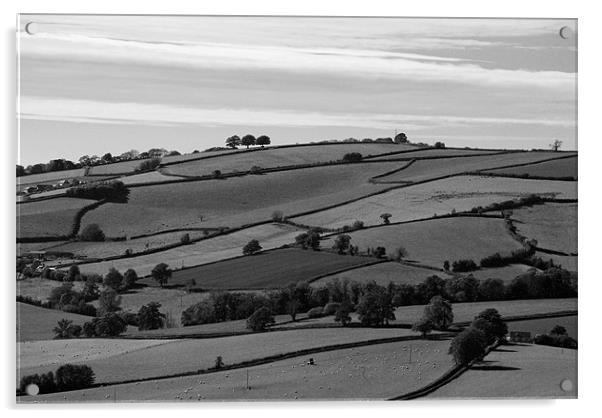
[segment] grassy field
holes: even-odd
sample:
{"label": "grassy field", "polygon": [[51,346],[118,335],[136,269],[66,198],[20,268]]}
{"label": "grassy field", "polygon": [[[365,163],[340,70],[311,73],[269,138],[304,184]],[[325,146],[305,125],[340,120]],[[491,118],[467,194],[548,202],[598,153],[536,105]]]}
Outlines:
{"label": "grassy field", "polygon": [[[485,358],[485,362],[474,367],[453,381],[427,396],[426,400],[437,398],[512,398],[577,398],[577,350],[572,350],[536,345],[511,345],[502,347],[492,352]],[[562,391],[560,384],[564,379],[571,379],[574,390]]]}
{"label": "grassy field", "polygon": [[492,170],[486,170],[491,173],[501,175],[526,176],[524,175],[533,176],[559,178],[574,177],[576,180],[578,176],[578,168],[577,155],[573,158],[567,158],[545,162],[538,163],[517,167]]}
{"label": "grassy field", "polygon": [[533,267],[527,265],[519,264],[512,264],[504,267],[494,268],[487,268],[474,271],[469,273],[479,280],[494,279],[500,279],[507,283],[511,281],[518,276],[524,273],[533,268]]}
{"label": "grassy field", "polygon": [[48,340],[54,338],[54,334],[53,329],[61,319],[67,319],[73,321],[74,324],[82,326],[84,322],[90,321],[91,317],[64,312],[57,310],[43,308],[18,302],[16,307],[17,311],[16,331],[17,341],[25,341]]}
{"label": "grassy field", "polygon": [[[137,378],[156,377],[214,367],[216,356],[221,356],[226,365],[304,349],[390,337],[417,335],[406,329],[366,329],[341,327],[334,329],[309,329],[289,331],[278,331],[217,338],[175,340],[169,343],[121,354],[110,358],[87,361],[69,361],[73,363],[84,362],[94,370],[97,382],[109,382]],[[57,365],[47,366],[25,367],[20,370],[22,375],[44,372],[57,369]],[[66,358],[62,363],[68,362]]]}
{"label": "grassy field", "polygon": [[391,223],[431,217],[435,214],[449,214],[454,209],[459,212],[469,210],[476,207],[526,196],[532,194],[569,199],[577,197],[577,184],[572,182],[485,177],[481,176],[458,176],[393,190],[334,208],[320,211],[312,214],[291,218],[296,222],[307,225],[335,228],[350,224],[357,220],[363,221],[366,226],[381,224],[380,213],[392,213]]}
{"label": "grassy field", "polygon": [[571,316],[567,316],[554,318],[535,319],[523,321],[512,321],[507,323],[509,331],[525,331],[530,332],[532,336],[539,334],[549,334],[555,325],[560,325],[566,328],[568,335],[573,338],[578,339],[578,318],[576,314]]}
{"label": "grassy field", "polygon": [[369,159],[377,161],[395,159],[408,159],[430,157],[453,157],[469,155],[490,154],[498,154],[503,152],[503,150],[491,150],[469,149],[440,149],[430,148],[432,149],[418,150],[410,153],[406,153],[378,156]]}
{"label": "grassy field", "polygon": [[35,174],[17,177],[17,185],[28,185],[45,184],[53,182],[57,182],[64,179],[78,178],[84,176],[84,168],[79,168],[81,169],[77,169],[58,171],[45,173]]}
{"label": "grassy field", "polygon": [[[472,259],[478,264],[481,258],[497,253],[508,254],[513,250],[523,247],[510,236],[505,226],[504,220],[478,217],[455,217],[395,225],[390,225],[360,230],[349,233],[351,237],[351,244],[358,246],[361,251],[382,246],[390,253],[400,246],[404,247],[409,254],[404,258],[441,269],[445,260],[451,261],[463,259]],[[330,247],[336,238],[332,236],[323,243],[324,247]]]}
{"label": "grassy field", "polygon": [[96,202],[94,200],[70,198],[66,197],[37,202],[30,202],[17,205],[16,211],[17,231],[17,237],[50,236],[55,236],[66,235],[70,233],[76,213],[82,208]]}
{"label": "grassy field", "polygon": [[93,175],[103,175],[124,174],[134,172],[137,167],[139,167],[142,162],[146,161],[146,159],[139,159],[137,160],[133,160],[125,161],[114,163],[109,164],[99,165],[91,167],[88,174]]}
{"label": "grassy field", "polygon": [[[308,280],[316,276],[341,269],[373,262],[373,258],[342,255],[326,252],[291,248],[272,251],[255,255],[233,259],[174,272],[169,282],[170,285],[185,285],[189,279],[194,279],[196,283],[195,288],[206,289],[261,289],[280,286],[299,281]],[[150,285],[158,285],[151,278],[140,281]]]}
{"label": "grassy field", "polygon": [[385,286],[392,282],[400,284],[417,284],[421,283],[428,277],[432,275],[438,275],[439,277],[446,278],[450,276],[442,272],[432,270],[394,262],[387,262],[363,267],[328,276],[311,283],[312,287],[320,287],[325,285],[335,279],[354,281],[364,283],[374,281],[380,285]]}
{"label": "grassy field", "polygon": [[569,254],[577,254],[578,249],[577,228],[578,204],[566,203],[559,204],[551,203],[547,204],[521,208],[513,211],[512,218],[518,220],[515,224],[519,233],[531,239],[536,239],[538,243],[538,247],[563,252]]}
{"label": "grassy field", "polygon": [[578,256],[561,256],[544,253],[540,252],[536,252],[536,256],[540,257],[545,260],[552,260],[555,264],[560,266],[565,269],[576,272],[578,271]]}
{"label": "grassy field", "polygon": [[[40,277],[34,277],[17,281],[17,295],[28,296],[39,300],[46,301],[49,296],[51,291],[56,287],[58,287],[63,283],[58,281],[48,279],[44,279]],[[73,282],[74,286],[74,290],[81,291],[83,287],[83,282]],[[46,313],[46,310],[42,311]]]}
{"label": "grassy field", "polygon": [[[114,401],[113,397],[116,393],[118,400],[142,400],[191,401],[210,400],[333,400],[385,399],[415,390],[442,375],[450,366],[450,357],[447,353],[448,341],[417,341],[392,343],[314,354],[315,366],[307,366],[303,356],[245,369],[228,371],[201,376],[125,385],[59,394],[38,396],[34,399],[39,402],[65,402],[64,395],[69,402],[94,401]],[[245,389],[248,369],[250,390]],[[32,402],[30,397],[19,399],[23,402]],[[408,357],[412,349],[412,362]]]}
{"label": "grassy field", "polygon": [[379,178],[379,181],[390,182],[416,182],[456,174],[500,167],[515,164],[519,164],[539,161],[555,157],[556,155],[550,152],[516,152],[518,153],[501,154],[486,156],[465,157],[430,160],[421,160],[417,161],[407,168],[385,177]]}
{"label": "grassy field", "polygon": [[220,170],[224,173],[249,170],[254,166],[265,168],[335,161],[341,160],[346,153],[359,152],[364,156],[381,154],[389,152],[418,149],[414,146],[395,144],[374,144],[355,143],[351,144],[329,145],[319,145],[285,148],[271,148],[247,153],[225,154],[219,157],[183,163],[166,167],[164,170],[169,173],[177,175],[196,176],[212,174],[214,170]]}
{"label": "grassy field", "polygon": [[165,175],[158,171],[152,171],[150,172],[121,177],[122,178],[118,179],[127,185],[137,185],[142,184],[163,182],[170,181],[178,180],[180,178],[173,176],[169,176]]}
{"label": "grassy field", "polygon": [[282,210],[285,215],[322,207],[365,195],[387,186],[370,184],[367,179],[375,175],[399,167],[400,163],[358,164],[315,168],[233,178],[140,187],[132,189],[128,204],[107,204],[85,215],[84,223],[98,223],[109,236],[131,235],[158,231],[171,228],[237,226],[270,219],[274,210]]}
{"label": "grassy field", "polygon": [[294,237],[299,234],[300,230],[289,225],[273,224],[267,224],[248,228],[229,234],[216,237],[152,254],[109,261],[86,264],[79,266],[82,272],[105,274],[112,266],[121,271],[131,268],[135,269],[139,276],[149,275],[153,267],[162,262],[167,263],[172,269],[181,268],[185,266],[193,266],[235,257],[242,255],[242,247],[252,239],[257,239],[265,250],[279,247],[294,242]]}

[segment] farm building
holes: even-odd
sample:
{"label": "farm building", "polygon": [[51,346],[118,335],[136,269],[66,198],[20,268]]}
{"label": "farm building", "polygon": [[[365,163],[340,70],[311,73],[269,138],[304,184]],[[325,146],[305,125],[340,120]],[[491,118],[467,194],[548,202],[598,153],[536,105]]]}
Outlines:
{"label": "farm building", "polygon": [[509,341],[511,342],[515,342],[530,343],[532,340],[531,334],[530,332],[520,331],[511,331],[509,335]]}

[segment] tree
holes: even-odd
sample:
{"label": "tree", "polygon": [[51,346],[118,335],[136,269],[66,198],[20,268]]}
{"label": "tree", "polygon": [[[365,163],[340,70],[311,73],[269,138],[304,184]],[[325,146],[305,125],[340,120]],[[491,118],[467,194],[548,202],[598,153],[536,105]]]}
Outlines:
{"label": "tree", "polygon": [[99,288],[97,283],[94,277],[92,276],[87,278],[82,291],[82,296],[86,302],[88,302],[97,299],[99,296]]}
{"label": "tree", "polygon": [[258,241],[254,239],[250,241],[244,246],[242,251],[244,255],[252,255],[262,250],[262,248]]}
{"label": "tree", "polygon": [[491,344],[498,340],[504,338],[508,331],[508,328],[498,311],[495,309],[491,308],[483,311],[477,315],[473,321],[471,326],[483,332],[487,340],[487,344]]}
{"label": "tree", "polygon": [[434,147],[438,149],[442,149],[446,147],[445,144],[445,143],[438,141],[434,144]]}
{"label": "tree", "polygon": [[391,295],[385,287],[377,285],[373,282],[367,284],[357,306],[357,312],[361,323],[365,326],[380,326],[384,324],[388,324],[388,320],[394,320],[395,318]]}
{"label": "tree", "polygon": [[81,280],[81,275],[80,270],[78,265],[73,265],[69,268],[67,276],[65,278],[66,281],[77,281]]}
{"label": "tree", "polygon": [[405,133],[400,133],[395,136],[394,141],[395,143],[404,144],[402,143],[407,143],[409,142]]}
{"label": "tree", "polygon": [[450,264],[448,260],[445,260],[443,264],[443,267],[445,271],[449,271],[450,267]]}
{"label": "tree", "polygon": [[555,325],[550,332],[551,335],[561,336],[566,335],[568,335],[566,328],[560,325]]}
{"label": "tree", "polygon": [[95,377],[92,369],[86,365],[78,365],[66,364],[57,369],[55,376],[56,385],[59,391],[67,391],[87,388],[93,385]]}
{"label": "tree", "polygon": [[246,148],[248,149],[250,145],[255,145],[256,141],[255,137],[253,135],[249,134],[246,134],[241,140],[241,145],[248,147]]}
{"label": "tree", "polygon": [[349,249],[350,245],[351,238],[349,235],[345,234],[341,234],[336,237],[336,238],[332,248],[338,252],[338,254],[343,254]]}
{"label": "tree", "polygon": [[435,329],[446,330],[453,321],[453,315],[451,303],[440,296],[434,296],[430,301],[430,303],[425,308],[423,317],[432,323]]}
{"label": "tree", "polygon": [[226,146],[231,147],[229,148],[235,149],[241,144],[241,140],[239,136],[235,135],[231,136],[226,139]]}
{"label": "tree", "polygon": [[254,312],[247,320],[247,328],[256,331],[263,331],[266,327],[274,324],[275,322],[274,318],[270,309],[266,307],[261,307]]}
{"label": "tree", "polygon": [[16,176],[18,177],[22,176],[26,174],[25,169],[22,165],[16,165]]}
{"label": "tree", "polygon": [[126,270],[123,276],[123,289],[126,290],[131,289],[135,284],[138,279],[138,278],[137,274],[135,270],[130,268],[130,269]]}
{"label": "tree", "polygon": [[386,248],[381,246],[379,246],[374,250],[373,255],[377,258],[384,258],[386,254]]}
{"label": "tree", "polygon": [[295,299],[292,299],[287,302],[286,309],[288,314],[290,315],[293,322],[296,321],[296,316],[300,307],[300,305],[299,301]]}
{"label": "tree", "polygon": [[404,258],[408,256],[408,252],[407,251],[403,246],[398,246],[395,250],[390,256],[393,260],[400,262]]}
{"label": "tree", "polygon": [[187,245],[185,244],[190,244],[191,241],[190,236],[187,232],[180,237],[180,241],[181,243]]}
{"label": "tree", "polygon": [[101,159],[105,162],[107,163],[111,163],[115,160],[114,159],[111,153],[107,153],[103,155]]}
{"label": "tree", "polygon": [[89,166],[91,161],[90,162],[90,157],[87,155],[83,155],[85,156],[82,156],[78,159],[79,163],[83,166]]}
{"label": "tree", "polygon": [[163,263],[159,263],[152,269],[151,274],[154,280],[158,282],[162,288],[171,277],[172,271],[167,264]]}
{"label": "tree", "polygon": [[484,356],[486,347],[486,338],[483,332],[472,327],[469,327],[455,336],[451,343],[449,352],[453,355],[454,360],[457,365],[465,365]]}
{"label": "tree", "polygon": [[108,272],[105,276],[103,280],[104,285],[117,291],[121,290],[123,282],[123,276],[115,267],[111,267]]}
{"label": "tree", "polygon": [[479,287],[479,299],[488,301],[497,300],[501,300],[505,298],[506,289],[504,283],[501,279],[487,279],[480,282]]}
{"label": "tree", "polygon": [[342,161],[348,163],[360,162],[361,161],[363,157],[361,153],[353,152],[349,153],[347,153],[343,156]]}
{"label": "tree", "polygon": [[300,234],[295,237],[295,244],[304,249],[312,248],[311,249],[315,250],[319,249],[320,241],[320,236],[317,232],[310,230],[309,232]]}
{"label": "tree", "polygon": [[151,158],[145,160],[141,162],[135,170],[137,172],[151,171],[156,169],[160,164],[161,162],[161,158]]}
{"label": "tree", "polygon": [[143,305],[139,310],[137,315],[138,321],[138,330],[147,330],[158,329],[163,327],[165,321],[166,315],[158,311],[162,304],[155,302],[151,302],[146,305]]}
{"label": "tree", "polygon": [[278,222],[282,222],[284,219],[284,215],[282,211],[278,210],[277,210],[273,212],[271,216],[273,221]]}
{"label": "tree", "polygon": [[99,300],[99,305],[98,312],[100,316],[115,312],[120,310],[121,298],[115,290],[109,287],[100,293]]}
{"label": "tree", "polygon": [[127,328],[127,324],[123,318],[113,312],[111,312],[99,317],[93,318],[92,321],[86,322],[83,327],[84,334],[88,337],[110,337],[117,336],[124,332]]}
{"label": "tree", "polygon": [[434,327],[432,322],[428,319],[427,319],[423,317],[415,323],[413,324],[412,329],[412,330],[416,332],[420,332],[423,338],[424,338],[432,331]]}
{"label": "tree", "polygon": [[295,237],[295,243],[298,247],[299,246],[304,249],[307,249],[308,247],[307,243],[308,235],[307,233],[301,233]]}
{"label": "tree", "polygon": [[58,320],[57,326],[52,330],[55,334],[55,339],[66,339],[75,338],[79,337],[82,331],[82,327],[78,325],[73,325],[73,321],[65,319]]}
{"label": "tree", "polygon": [[87,225],[79,235],[78,238],[82,241],[101,242],[105,240],[105,235],[97,223],[93,223],[88,225]]}
{"label": "tree", "polygon": [[389,213],[384,213],[380,215],[380,218],[383,220],[383,224],[387,225],[390,224],[390,218],[393,216]]}
{"label": "tree", "polygon": [[550,148],[555,152],[557,152],[560,148],[563,142],[559,140],[554,140],[552,144],[550,144]]}
{"label": "tree", "polygon": [[255,142],[256,145],[260,145],[262,148],[266,145],[269,145],[271,142],[270,137],[269,137],[265,135],[258,136]]}
{"label": "tree", "polygon": [[351,314],[352,308],[351,303],[345,299],[339,306],[336,311],[334,321],[336,322],[340,322],[343,327],[347,326],[351,321],[350,312]]}

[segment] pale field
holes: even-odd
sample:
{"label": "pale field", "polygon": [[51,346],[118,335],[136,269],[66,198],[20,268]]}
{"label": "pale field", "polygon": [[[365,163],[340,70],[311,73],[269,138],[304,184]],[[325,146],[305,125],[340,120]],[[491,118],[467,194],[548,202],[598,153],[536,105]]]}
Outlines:
{"label": "pale field", "polygon": [[541,258],[546,261],[552,259],[555,265],[559,265],[563,268],[567,270],[577,272],[578,270],[578,256],[561,256],[544,253],[540,252],[536,252],[536,256]]}
{"label": "pale field", "polygon": [[59,198],[36,202],[34,201],[17,205],[16,209],[17,237],[46,236],[55,236],[66,235],[70,233],[76,213],[82,208],[96,202],[94,200],[62,197]]}
{"label": "pale field", "polygon": [[53,329],[57,324],[59,320],[66,319],[73,321],[73,324],[82,326],[86,322],[91,321],[91,317],[71,313],[63,312],[59,310],[49,309],[17,302],[16,309],[16,335],[17,341],[27,341],[46,340],[53,339],[55,335]]}
{"label": "pale field", "polygon": [[[447,353],[449,340],[437,341],[416,340],[390,343],[312,354],[315,364],[309,367],[306,357],[297,357],[259,366],[204,375],[129,384],[57,394],[20,398],[19,402],[56,402],[115,401],[114,396],[121,401],[148,401],[255,400],[357,400],[364,399],[383,400],[415,390],[436,379],[451,367],[451,357]],[[248,372],[250,389],[245,389]]]}
{"label": "pale field", "polygon": [[271,219],[273,212],[279,209],[286,216],[304,211],[318,209],[385,189],[387,185],[372,184],[368,180],[373,176],[399,167],[404,162],[384,162],[320,167],[222,179],[154,185],[131,188],[128,204],[108,203],[84,215],[83,223],[98,223],[107,236],[134,235],[176,228],[203,227],[236,227]]}
{"label": "pale field", "polygon": [[[179,243],[182,236],[187,233],[191,239],[203,238],[204,234],[202,231],[189,230],[191,231],[182,231],[160,234],[146,237],[120,241],[87,242],[77,241],[67,242],[61,245],[54,245],[51,250],[70,252],[77,256],[92,258],[100,258],[124,255],[126,250],[130,249],[135,253],[158,248],[164,247],[168,245]],[[55,265],[59,265],[62,260],[58,260],[50,264]]]}
{"label": "pale field", "polygon": [[[512,398],[577,398],[577,350],[566,349],[537,345],[523,344],[503,346],[493,351],[485,358],[485,362],[473,367],[458,378],[427,396],[426,400],[438,398]],[[566,379],[570,379],[572,383],[572,390],[567,391],[561,390],[561,382]]]}
{"label": "pale field", "polygon": [[559,204],[551,203],[547,203],[543,205],[536,205],[513,210],[512,218],[518,220],[515,223],[518,233],[530,239],[536,239],[538,243],[537,246],[546,249],[558,251],[570,254],[577,254],[578,250],[577,227],[578,207],[577,203],[565,203]]}
{"label": "pale field", "polygon": [[482,206],[536,194],[541,196],[571,199],[577,199],[577,185],[573,182],[488,177],[478,176],[458,176],[436,181],[396,189],[337,207],[298,217],[291,218],[294,221],[306,225],[337,228],[350,224],[357,220],[363,221],[366,226],[382,224],[381,213],[392,213],[391,222],[402,222],[451,213],[454,208],[458,212],[471,210],[473,207]]}
{"label": "pale field", "polygon": [[385,177],[379,178],[379,181],[392,182],[417,182],[444,176],[476,171],[517,164],[534,162],[556,157],[556,155],[550,152],[515,152],[517,153],[500,154],[483,156],[452,158],[429,160],[421,160],[417,161],[407,168]]}
{"label": "pale field", "polygon": [[167,264],[173,269],[178,269],[184,266],[195,266],[242,255],[242,247],[252,239],[257,239],[264,250],[277,248],[294,242],[295,236],[299,234],[300,230],[289,225],[273,224],[267,224],[241,230],[233,233],[204,240],[157,253],[108,261],[80,265],[80,271],[84,273],[91,273],[104,274],[113,266],[122,272],[132,267],[141,277],[148,275],[155,266],[162,262]]}
{"label": "pale field", "polygon": [[[27,296],[43,301],[46,301],[49,296],[52,289],[61,286],[63,282],[48,279],[44,279],[39,276],[16,281],[16,290],[18,295]],[[83,288],[83,282],[73,282],[73,289],[80,292]]]}
{"label": "pale field", "polygon": [[578,176],[578,166],[577,155],[573,158],[567,158],[545,162],[526,165],[525,166],[487,171],[496,174],[525,175],[547,177],[572,177],[576,179]]}
{"label": "pale field", "polygon": [[443,272],[413,266],[396,262],[386,262],[378,264],[362,267],[325,277],[311,283],[311,287],[321,287],[336,279],[342,281],[346,279],[361,283],[367,283],[373,281],[382,286],[386,286],[391,282],[399,284],[410,284],[414,285],[424,282],[427,277],[434,275],[444,278],[452,277]]}
{"label": "pale field", "polygon": [[[135,378],[149,378],[194,371],[213,367],[217,356],[221,356],[226,365],[304,349],[308,349],[332,345],[384,338],[419,335],[407,329],[345,328],[340,327],[325,329],[302,329],[291,331],[276,331],[215,338],[175,340],[169,343],[147,348],[142,350],[125,353],[108,358],[87,361],[70,359],[69,362],[73,364],[85,363],[94,370],[97,383],[118,381]],[[54,370],[59,366],[55,364],[51,366],[22,367],[21,374],[26,375]],[[68,361],[57,356],[60,365]]]}
{"label": "pale field", "polygon": [[539,334],[549,334],[552,329],[557,325],[563,326],[567,330],[567,334],[574,339],[578,339],[578,315],[570,315],[572,316],[567,316],[552,318],[533,319],[522,321],[515,321],[507,322],[509,332],[510,331],[525,331],[530,332],[532,336]]}
{"label": "pale field", "polygon": [[35,174],[17,177],[17,185],[29,185],[42,184],[56,181],[57,182],[64,179],[78,178],[84,176],[84,169],[82,168],[77,169],[58,171],[45,173]]}
{"label": "pale field", "polygon": [[[408,254],[404,259],[442,269],[445,259],[451,263],[456,260],[471,259],[479,264],[481,258],[497,253],[508,254],[513,250],[522,248],[521,244],[510,236],[505,226],[505,220],[480,217],[454,217],[450,218],[436,219],[397,225],[389,225],[359,230],[347,234],[351,237],[351,244],[358,246],[360,251],[365,251],[369,248],[383,247],[390,253],[400,246],[404,247]],[[331,247],[336,237],[332,236],[324,241],[323,247]]]}
{"label": "pale field", "polygon": [[491,150],[469,149],[433,149],[419,150],[413,152],[379,156],[369,159],[377,161],[393,159],[408,159],[430,157],[449,157],[480,154],[499,154],[503,152],[503,150]]}
{"label": "pale field", "polygon": [[39,251],[52,249],[54,247],[62,245],[69,242],[67,241],[57,241],[53,242],[49,242],[27,243],[16,243],[16,252],[17,256],[18,256],[31,251]]}
{"label": "pale field", "polygon": [[149,159],[138,159],[136,160],[131,160],[108,164],[99,165],[91,167],[88,174],[100,175],[123,174],[133,172],[140,164]]}
{"label": "pale field", "polygon": [[225,154],[220,157],[188,162],[164,167],[165,172],[177,175],[198,176],[212,174],[214,170],[219,170],[223,173],[249,170],[254,166],[265,168],[336,161],[341,160],[346,153],[359,152],[363,156],[383,154],[383,153],[416,149],[416,146],[396,144],[374,144],[354,143],[353,144],[319,145],[285,148],[268,148],[252,152],[231,154]]}
{"label": "pale field", "polygon": [[[494,279],[500,279],[506,283],[510,282],[518,276],[534,268],[528,265],[518,264],[512,264],[504,267],[479,269],[475,271],[470,272],[475,278],[479,280]],[[534,269],[538,272],[540,270]],[[470,274],[468,273],[461,273],[464,274]]]}
{"label": "pale field", "polygon": [[180,179],[184,179],[179,177],[165,175],[158,171],[151,171],[149,172],[122,177],[118,179],[126,185],[133,185],[150,183],[170,181],[174,181]]}

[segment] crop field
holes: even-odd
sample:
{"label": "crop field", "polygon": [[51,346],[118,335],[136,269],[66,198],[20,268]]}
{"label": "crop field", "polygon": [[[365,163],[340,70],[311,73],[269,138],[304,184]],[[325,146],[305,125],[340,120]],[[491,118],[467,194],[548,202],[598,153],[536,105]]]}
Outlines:
{"label": "crop field", "polygon": [[91,317],[71,313],[63,312],[59,310],[49,309],[17,302],[17,314],[16,329],[17,341],[25,341],[48,340],[55,338],[53,330],[59,320],[64,319],[72,320],[75,325],[80,325],[91,320]]}
{"label": "crop field", "polygon": [[367,283],[373,281],[382,286],[386,286],[391,282],[399,284],[411,284],[413,285],[421,283],[428,277],[434,275],[444,278],[450,277],[446,273],[395,262],[385,262],[382,263],[361,267],[348,271],[327,276],[311,283],[312,287],[319,287],[323,286],[335,279],[342,281],[346,279],[361,283]]}
{"label": "crop field", "polygon": [[417,161],[407,168],[385,177],[379,178],[379,181],[386,182],[417,182],[445,176],[494,168],[501,167],[509,165],[533,162],[554,158],[556,155],[550,152],[518,152],[516,153],[501,154],[486,156],[465,157],[457,158],[450,158],[431,160],[421,160]]}
{"label": "crop field", "polygon": [[471,210],[473,207],[482,206],[535,194],[545,197],[572,199],[577,197],[577,185],[573,182],[542,180],[529,180],[510,178],[475,176],[458,176],[396,189],[337,207],[316,212],[305,216],[293,217],[293,221],[307,225],[331,228],[337,228],[351,224],[356,220],[363,221],[366,226],[382,224],[381,213],[392,213],[391,222],[401,222],[431,217],[435,214],[440,215],[451,213],[454,209],[458,212]]}
{"label": "crop field", "polygon": [[[134,376],[138,378],[150,378],[205,369],[214,366],[216,356],[222,356],[225,365],[301,350],[339,344],[385,338],[411,336],[417,335],[408,329],[365,329],[340,327],[333,329],[307,329],[291,331],[278,331],[217,338],[175,340],[169,343],[129,352],[107,358],[87,361],[83,359],[76,361],[69,359],[71,364],[84,362],[92,368],[96,376],[96,382],[112,382],[130,379]],[[20,371],[22,375],[51,371],[57,368],[57,364],[50,366],[23,367]],[[57,355],[59,364],[68,362]]]}
{"label": "crop field", "polygon": [[36,174],[29,175],[17,177],[17,185],[28,185],[45,184],[65,179],[78,178],[84,176],[84,169],[82,168],[77,169],[58,171]]}
{"label": "crop field", "polygon": [[210,180],[131,188],[128,204],[106,204],[86,214],[83,223],[98,223],[108,236],[120,236],[155,232],[171,228],[237,226],[270,219],[274,210],[281,210],[286,215],[319,208],[363,196],[383,189],[387,186],[368,183],[370,177],[399,167],[399,162],[372,164],[356,164],[340,166],[319,167],[260,175],[251,175],[220,180]]}
{"label": "crop field", "polygon": [[[506,229],[505,220],[479,217],[454,217],[394,225],[390,225],[359,230],[349,233],[351,237],[351,244],[358,246],[360,251],[365,251],[369,248],[384,247],[389,253],[393,253],[395,249],[401,246],[407,250],[406,260],[416,261],[433,267],[442,268],[445,259],[451,263],[456,260],[467,259],[472,259],[478,264],[481,258],[497,253],[507,254],[516,249],[522,248],[522,245],[512,238]],[[325,247],[331,246],[335,239],[334,235],[324,242]]]}
{"label": "crop field", "polygon": [[429,149],[417,150],[412,152],[388,155],[377,156],[369,159],[376,161],[395,159],[407,159],[431,157],[455,157],[468,155],[499,154],[505,152],[502,150],[492,150],[470,149],[439,149],[431,148]]}
{"label": "crop field", "polygon": [[578,249],[577,228],[578,207],[577,203],[547,203],[543,205],[537,205],[513,210],[512,218],[516,220],[515,225],[520,234],[531,239],[536,239],[538,243],[537,246],[541,248],[563,252],[567,254],[577,254]]}
{"label": "crop field", "polygon": [[242,248],[252,239],[257,239],[264,250],[277,248],[294,242],[294,237],[299,234],[300,230],[289,225],[275,224],[266,224],[240,230],[229,234],[203,240],[198,242],[151,254],[108,261],[80,265],[81,272],[104,274],[113,266],[122,272],[129,268],[133,268],[141,276],[149,275],[152,269],[159,263],[163,262],[169,265],[173,270],[187,266],[194,266],[226,259],[242,255]]}
{"label": "crop field", "polygon": [[212,174],[214,170],[220,170],[223,174],[235,171],[249,171],[254,165],[264,168],[328,162],[341,160],[346,153],[359,152],[364,156],[380,154],[390,152],[416,149],[416,146],[396,144],[372,144],[354,143],[352,144],[328,145],[320,145],[284,148],[269,148],[262,150],[232,154],[226,154],[219,157],[189,162],[168,166],[164,170],[169,173],[176,175],[197,176]]}
{"label": "crop field", "polygon": [[[436,398],[540,398],[577,398],[577,350],[565,349],[538,345],[516,344],[502,347],[491,352],[485,359],[484,363],[473,367],[458,378],[427,396],[426,400]],[[561,382],[566,379],[570,379],[572,383],[572,390],[567,391],[561,390]]]}
{"label": "crop field", "polygon": [[523,166],[492,170],[487,170],[486,172],[494,174],[520,176],[533,176],[559,178],[563,178],[572,177],[577,179],[578,175],[577,156],[570,158],[566,158],[544,162],[531,164]]}
{"label": "crop field", "polygon": [[80,209],[96,202],[93,200],[62,197],[60,198],[37,202],[30,202],[17,205],[17,237],[48,236],[57,236],[69,234],[76,214]]}
{"label": "crop field", "polygon": [[532,336],[539,334],[548,334],[552,330],[554,326],[559,325],[565,327],[569,336],[578,340],[578,315],[573,315],[571,316],[567,316],[552,318],[533,319],[522,321],[513,321],[507,322],[509,332],[510,331],[525,331],[530,332]]}
{"label": "crop field", "polygon": [[184,179],[174,176],[169,176],[165,175],[158,171],[151,171],[145,173],[137,174],[121,177],[119,180],[123,182],[126,185],[135,185],[151,183],[157,183],[161,182],[174,181],[180,179]]}
{"label": "crop field", "polygon": [[[168,401],[233,400],[280,400],[385,399],[415,390],[441,376],[451,365],[451,357],[447,353],[448,341],[419,341],[381,344],[314,354],[315,365],[309,366],[305,357],[297,357],[250,368],[213,373],[206,375],[129,384],[70,392],[64,394],[44,395],[34,398],[39,402],[52,402],[113,401],[115,394],[119,400],[164,400]],[[250,390],[246,389],[247,370]],[[32,398],[26,397],[20,401],[31,402]],[[413,357],[410,362],[410,349]]]}
{"label": "crop field", "polygon": [[185,231],[171,232],[146,237],[120,241],[87,242],[77,241],[68,242],[62,245],[54,245],[51,250],[58,251],[72,252],[76,257],[93,258],[99,258],[124,255],[126,250],[130,249],[135,253],[163,247],[167,245],[179,243],[181,238],[184,234],[189,234],[191,239],[196,239],[204,236],[203,231],[193,230]]}
{"label": "crop field", "polygon": [[136,168],[140,166],[141,163],[148,159],[137,159],[135,160],[131,160],[108,164],[99,165],[91,167],[88,173],[90,175],[104,175],[125,174],[129,173],[134,172]]}
{"label": "crop field", "polygon": [[[251,256],[237,258],[174,272],[169,282],[170,285],[185,285],[189,280],[194,279],[196,284],[193,288],[208,289],[261,289],[286,285],[290,283],[309,280],[316,276],[346,268],[374,262],[373,258],[343,255],[327,252],[291,248],[276,250]],[[141,283],[156,285],[151,278],[146,278]]]}

